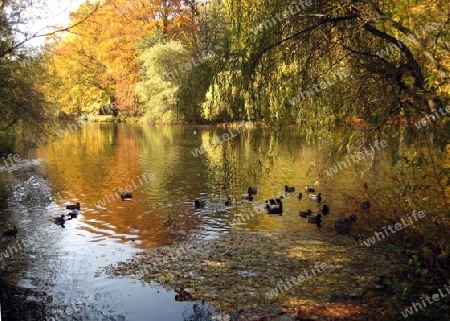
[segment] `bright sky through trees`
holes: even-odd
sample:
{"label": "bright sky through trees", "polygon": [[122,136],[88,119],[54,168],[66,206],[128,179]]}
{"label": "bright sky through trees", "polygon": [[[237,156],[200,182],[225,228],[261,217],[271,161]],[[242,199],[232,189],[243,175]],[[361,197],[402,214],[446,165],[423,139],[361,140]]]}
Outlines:
{"label": "bright sky through trees", "polygon": [[[29,21],[26,25],[21,28],[22,32],[26,32],[28,35],[32,35],[36,34],[40,35],[50,31],[53,26],[67,26],[69,22],[69,16],[70,12],[74,11],[86,0],[42,0],[40,1],[33,1],[33,6],[28,8],[26,12],[26,16]],[[45,37],[36,37],[27,44],[30,46],[39,46],[44,43]]]}

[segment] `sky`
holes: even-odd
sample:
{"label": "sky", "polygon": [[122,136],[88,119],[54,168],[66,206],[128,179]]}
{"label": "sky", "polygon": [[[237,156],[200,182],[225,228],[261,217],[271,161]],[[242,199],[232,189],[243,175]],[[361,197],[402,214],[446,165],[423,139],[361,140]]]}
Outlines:
{"label": "sky", "polygon": [[[49,31],[48,27],[55,25],[67,26],[69,23],[69,13],[76,10],[85,0],[43,0],[39,1],[33,1],[33,6],[29,8],[26,13],[26,16],[31,18],[31,22],[25,26],[23,30],[31,34],[38,32],[40,34],[44,34]],[[40,37],[32,40],[28,43],[28,46],[39,46],[43,44],[45,40],[45,37]]]}

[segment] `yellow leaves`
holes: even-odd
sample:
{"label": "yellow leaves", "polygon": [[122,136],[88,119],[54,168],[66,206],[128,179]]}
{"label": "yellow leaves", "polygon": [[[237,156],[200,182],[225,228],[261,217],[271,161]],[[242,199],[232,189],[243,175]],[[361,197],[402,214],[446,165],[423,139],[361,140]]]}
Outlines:
{"label": "yellow leaves", "polygon": [[76,12],[71,13],[72,25],[82,21],[73,28],[71,34],[48,45],[48,53],[50,58],[47,67],[48,76],[52,75],[56,77],[58,81],[54,81],[52,86],[43,88],[52,101],[64,106],[64,110],[72,112],[80,108],[88,110],[100,99],[104,101],[114,99],[122,110],[127,109],[131,111],[136,110],[136,98],[134,91],[136,83],[139,79],[139,66],[136,61],[138,54],[137,47],[152,31],[160,22],[162,13],[172,17],[166,21],[172,26],[166,30],[175,33],[182,33],[182,29],[189,17],[177,1],[157,1],[148,6],[148,1],[137,0],[135,1],[111,0],[92,4],[85,2]]}

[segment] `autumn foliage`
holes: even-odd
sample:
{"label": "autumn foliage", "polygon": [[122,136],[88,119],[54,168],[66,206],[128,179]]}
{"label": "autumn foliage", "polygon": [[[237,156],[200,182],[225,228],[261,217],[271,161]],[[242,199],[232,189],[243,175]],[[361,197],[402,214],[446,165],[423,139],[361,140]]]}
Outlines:
{"label": "autumn foliage", "polygon": [[187,8],[183,8],[180,1],[157,1],[150,4],[146,1],[139,0],[135,1],[111,0],[95,4],[86,2],[75,12],[71,14],[71,22],[74,26],[68,34],[60,35],[47,39],[46,53],[48,77],[49,81],[45,90],[48,100],[56,105],[56,109],[68,114],[80,115],[84,113],[96,112],[106,104],[116,103],[123,113],[134,115],[138,113],[138,104],[135,92],[135,86],[139,79],[140,66],[137,57],[147,38],[160,30],[166,39],[183,39],[183,33],[188,31],[193,25]]}

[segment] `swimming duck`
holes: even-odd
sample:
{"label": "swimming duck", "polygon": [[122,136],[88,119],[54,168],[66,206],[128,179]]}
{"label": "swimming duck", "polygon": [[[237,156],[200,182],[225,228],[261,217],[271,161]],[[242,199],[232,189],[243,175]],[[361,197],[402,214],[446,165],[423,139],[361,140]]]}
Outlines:
{"label": "swimming duck", "polygon": [[77,202],[76,205],[70,204],[71,205],[66,205],[66,209],[73,210],[80,210],[81,206],[80,208],[80,204],[81,203]]}
{"label": "swimming duck", "polygon": [[65,215],[63,214],[62,213],[61,217],[55,217],[51,219],[56,225],[60,225],[63,229],[65,226]]}
{"label": "swimming duck", "polygon": [[315,201],[321,202],[322,199],[321,194],[321,193],[316,194],[318,195],[314,194],[310,194],[309,197],[310,200]]}
{"label": "swimming duck", "polygon": [[270,214],[279,214],[281,215],[283,211],[282,208],[282,204],[279,205],[271,207],[266,207],[267,213]]}
{"label": "swimming duck", "polygon": [[312,212],[311,209],[306,210],[308,211],[299,211],[299,216],[303,218],[307,218],[308,215],[311,215]]}
{"label": "swimming duck", "polygon": [[257,187],[249,187],[247,193],[251,195],[256,194],[257,194]]}
{"label": "swimming duck", "polygon": [[319,221],[321,221],[321,217],[322,215],[320,213],[316,215],[308,215],[307,218],[309,223],[314,223],[314,224],[318,222]]}
{"label": "swimming duck", "polygon": [[326,215],[328,214],[330,210],[328,205],[324,204],[322,207],[321,212],[322,214]]}
{"label": "swimming duck", "polygon": [[285,192],[288,193],[293,192],[295,191],[295,187],[293,186],[291,186],[285,185]]}
{"label": "swimming duck", "polygon": [[266,203],[265,207],[269,215],[270,214],[282,214],[282,196],[281,196],[278,198],[267,200],[264,202]]}
{"label": "swimming duck", "polygon": [[65,217],[67,217],[63,214],[59,217],[53,217],[51,220],[57,224],[62,223],[60,222],[65,222]]}
{"label": "swimming duck", "polygon": [[282,204],[282,199],[283,197],[281,196],[278,198],[267,200],[265,201],[266,205],[266,207],[269,206],[277,206]]}
{"label": "swimming duck", "polygon": [[197,198],[196,200],[195,198],[194,204],[195,208],[203,208],[205,206],[206,202],[206,200],[204,200]]}
{"label": "swimming duck", "polygon": [[122,200],[123,201],[128,201],[132,199],[132,195],[133,194],[129,193],[122,192],[121,194],[120,192],[120,196]]}
{"label": "swimming duck", "polygon": [[300,201],[302,198],[302,193],[298,193],[297,196],[297,197]]}
{"label": "swimming duck", "polygon": [[79,211],[73,211],[69,213],[68,214],[69,218],[70,217],[69,219],[77,218],[78,212]]}
{"label": "swimming duck", "polygon": [[231,198],[232,197],[228,197],[225,201],[225,206],[231,206],[233,202]]}
{"label": "swimming duck", "polygon": [[178,301],[192,301],[193,299],[193,298],[192,294],[185,290],[184,288],[180,287],[181,288],[176,288],[175,291],[176,292],[179,294],[175,296],[175,300]]}
{"label": "swimming duck", "polygon": [[315,192],[315,188],[316,187],[312,186],[305,185],[305,190],[308,192]]}
{"label": "swimming duck", "polygon": [[18,231],[15,225],[12,230],[7,230],[3,232],[3,236],[14,236],[16,238],[17,233],[18,235]]}
{"label": "swimming duck", "polygon": [[252,194],[248,193],[249,194],[242,194],[241,197],[243,199],[251,201],[253,200],[253,198]]}

